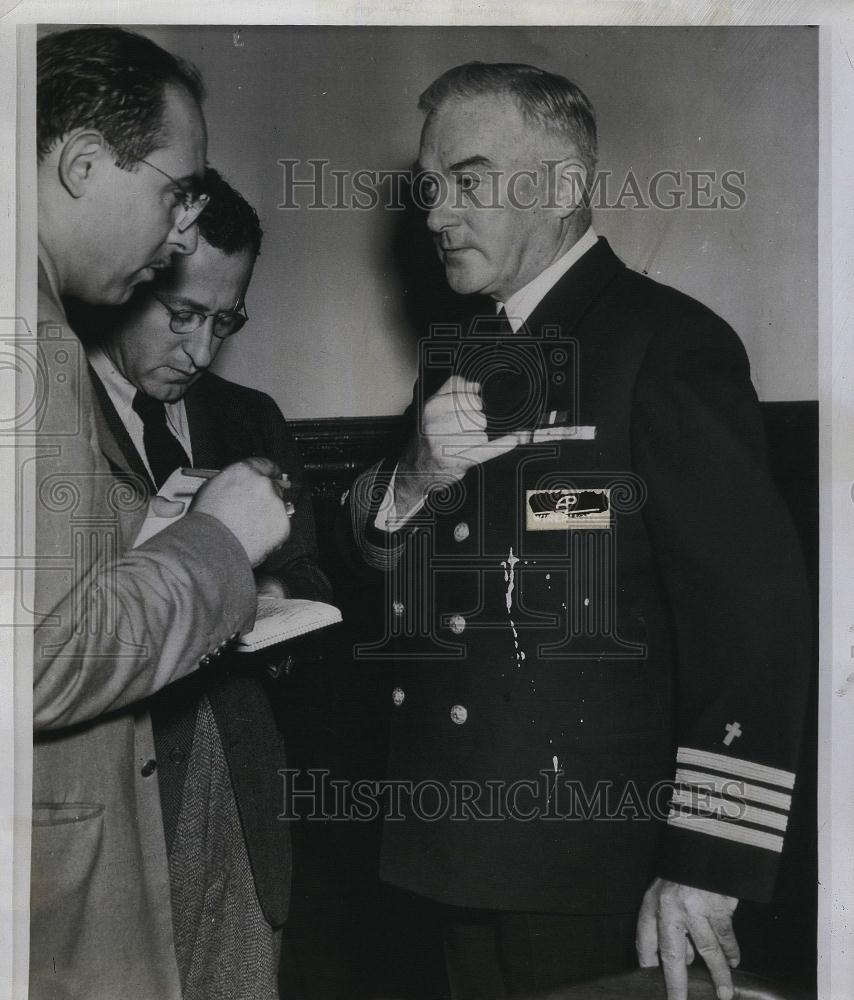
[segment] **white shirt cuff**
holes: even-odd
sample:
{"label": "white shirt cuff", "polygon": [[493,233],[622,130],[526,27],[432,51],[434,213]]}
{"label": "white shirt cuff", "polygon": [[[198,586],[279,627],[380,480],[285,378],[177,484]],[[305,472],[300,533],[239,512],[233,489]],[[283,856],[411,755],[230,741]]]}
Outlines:
{"label": "white shirt cuff", "polygon": [[375,526],[377,530],[390,533],[400,529],[422,508],[426,500],[426,495],[422,497],[418,503],[402,516],[398,516],[395,500],[394,486],[397,473],[396,465],[375,519]]}

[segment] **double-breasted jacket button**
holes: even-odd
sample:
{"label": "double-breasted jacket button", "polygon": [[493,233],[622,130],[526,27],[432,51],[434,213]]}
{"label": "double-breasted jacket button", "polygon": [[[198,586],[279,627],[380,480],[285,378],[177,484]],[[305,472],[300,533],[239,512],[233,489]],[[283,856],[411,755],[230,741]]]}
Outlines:
{"label": "double-breasted jacket button", "polygon": [[463,542],[469,537],[470,533],[469,525],[464,521],[460,521],[455,527],[453,533],[454,540],[459,543]]}
{"label": "double-breasted jacket button", "polygon": [[449,627],[452,633],[458,635],[464,631],[466,626],[466,621],[463,615],[459,614],[453,614],[449,620]]}
{"label": "double-breasted jacket button", "polygon": [[392,609],[395,616],[399,617],[403,615],[405,610],[405,606],[403,602],[398,600],[395,600],[392,605]]}
{"label": "double-breasted jacket button", "polygon": [[155,759],[149,759],[142,765],[140,773],[144,777],[149,777],[156,771],[157,763]]}
{"label": "double-breasted jacket button", "polygon": [[392,700],[395,706],[399,706],[403,704],[405,697],[405,693],[402,688],[398,687],[394,687],[392,694]]}
{"label": "double-breasted jacket button", "polygon": [[450,717],[453,723],[457,725],[462,725],[467,721],[468,713],[467,709],[461,705],[453,705],[450,710]]}
{"label": "double-breasted jacket button", "polygon": [[239,639],[240,635],[240,631],[234,631],[230,636],[228,642],[231,643],[235,643]]}
{"label": "double-breasted jacket button", "polygon": [[173,747],[169,752],[169,757],[172,762],[179,765],[185,762],[187,756],[185,750],[180,747]]}
{"label": "double-breasted jacket button", "polygon": [[208,667],[213,661],[215,657],[211,654],[205,654],[200,658],[199,662],[199,666],[204,667]]}

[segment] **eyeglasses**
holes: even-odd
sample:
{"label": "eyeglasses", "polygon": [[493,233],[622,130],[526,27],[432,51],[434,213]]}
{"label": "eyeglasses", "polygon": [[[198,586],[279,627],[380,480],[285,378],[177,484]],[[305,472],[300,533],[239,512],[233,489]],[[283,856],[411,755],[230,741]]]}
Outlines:
{"label": "eyeglasses", "polygon": [[175,187],[180,194],[180,199],[176,204],[176,208],[181,207],[181,213],[176,220],[178,231],[183,232],[196,221],[210,199],[208,194],[189,189],[163,170],[145,159],[141,159],[140,162],[150,167],[168,179]]}
{"label": "eyeglasses", "polygon": [[244,326],[248,319],[244,305],[242,313],[234,311],[227,311],[207,313],[188,309],[175,309],[157,295],[152,292],[152,296],[170,313],[170,329],[175,333],[181,335],[189,334],[200,328],[208,317],[213,317],[213,335],[220,339],[225,339],[237,333]]}

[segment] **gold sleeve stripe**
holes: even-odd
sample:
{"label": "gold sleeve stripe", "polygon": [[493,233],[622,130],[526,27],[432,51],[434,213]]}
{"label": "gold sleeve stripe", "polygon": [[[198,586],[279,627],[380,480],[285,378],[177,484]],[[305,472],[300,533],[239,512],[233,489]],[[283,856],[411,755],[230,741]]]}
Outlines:
{"label": "gold sleeve stripe", "polygon": [[739,777],[774,785],[791,790],[795,782],[795,773],[770,767],[753,762],[693,748],[679,747],[677,754],[677,763],[709,768],[721,772],[726,776]]}
{"label": "gold sleeve stripe", "polygon": [[697,785],[704,789],[736,798],[748,800],[779,809],[788,811],[791,806],[791,795],[746,782],[742,779],[729,778],[694,770],[679,768],[676,773],[676,783],[691,785]]}
{"label": "gold sleeve stripe", "polygon": [[778,853],[782,852],[784,837],[744,826],[710,818],[673,812],[667,820],[669,825],[693,832],[761,848]]}
{"label": "gold sleeve stripe", "polygon": [[703,792],[694,792],[687,790],[677,790],[672,800],[674,804],[685,806],[702,814],[712,814],[733,822],[743,822],[767,827],[785,832],[789,820],[786,815],[728,800]]}

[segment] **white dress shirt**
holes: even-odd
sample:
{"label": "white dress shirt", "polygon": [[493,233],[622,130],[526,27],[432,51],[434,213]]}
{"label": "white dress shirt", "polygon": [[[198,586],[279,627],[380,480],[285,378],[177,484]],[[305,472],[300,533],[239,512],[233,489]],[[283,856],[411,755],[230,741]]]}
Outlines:
{"label": "white dress shirt", "polygon": [[[510,296],[506,303],[496,302],[496,313],[504,309],[513,333],[516,334],[548,292],[581,257],[597,243],[597,237],[591,226],[573,246],[526,285]],[[425,497],[402,517],[398,517],[394,500],[394,486],[397,469],[396,466],[387,489],[386,496],[375,519],[376,528],[383,531],[398,530],[424,505]]]}
{"label": "white dress shirt", "polygon": [[522,288],[510,296],[506,303],[497,302],[497,313],[503,308],[508,318],[512,331],[516,333],[549,291],[558,281],[597,241],[597,236],[590,226],[583,236],[565,253]]}
{"label": "white dress shirt", "polygon": [[[117,412],[153,481],[154,477],[145,451],[144,440],[144,426],[141,417],[134,411],[132,406],[137,389],[115,366],[107,354],[101,348],[96,348],[87,353],[89,362],[103,384]],[[192,463],[192,450],[185,406],[182,398],[175,402],[165,404],[167,426],[186,452],[188,458]]]}

